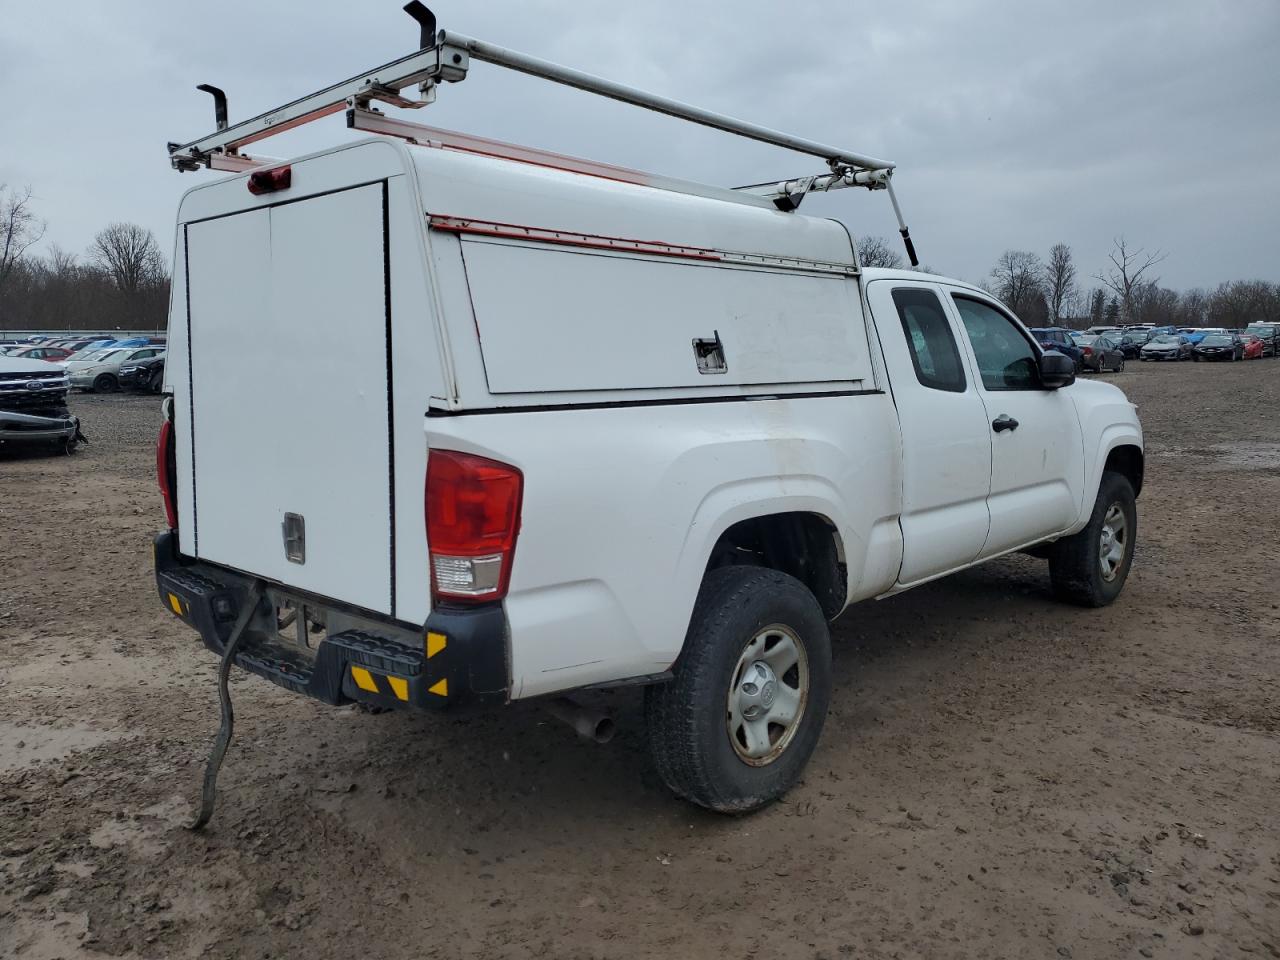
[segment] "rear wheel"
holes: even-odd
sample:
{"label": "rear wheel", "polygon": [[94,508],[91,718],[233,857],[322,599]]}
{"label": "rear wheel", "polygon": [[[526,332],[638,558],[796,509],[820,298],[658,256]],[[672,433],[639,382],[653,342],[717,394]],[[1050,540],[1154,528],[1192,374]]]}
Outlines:
{"label": "rear wheel", "polygon": [[824,723],[831,692],[830,643],[826,620],[815,597],[801,582],[786,574],[760,567],[732,566],[710,571],[703,583],[673,680],[646,690],[645,715],[648,744],[656,769],[671,791],[692,802],[719,812],[748,812],[774,801],[795,784],[814,749]]}
{"label": "rear wheel", "polygon": [[1132,563],[1137,530],[1136,500],[1131,484],[1123,475],[1108,470],[1102,476],[1090,521],[1081,531],[1054,544],[1049,560],[1052,585],[1059,598],[1082,606],[1101,607],[1111,603],[1121,592]]}
{"label": "rear wheel", "polygon": [[93,382],[93,390],[97,392],[115,392],[118,388],[118,379],[113,375],[104,373],[97,376]]}

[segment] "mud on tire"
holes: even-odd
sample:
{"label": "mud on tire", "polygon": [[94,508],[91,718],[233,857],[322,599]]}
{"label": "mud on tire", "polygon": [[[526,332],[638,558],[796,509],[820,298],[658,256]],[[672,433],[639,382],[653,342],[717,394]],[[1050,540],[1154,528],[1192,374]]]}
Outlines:
{"label": "mud on tire", "polygon": [[[1121,592],[1132,563],[1137,533],[1136,497],[1128,479],[1116,472],[1107,471],[1103,474],[1091,517],[1084,529],[1053,544],[1049,554],[1050,575],[1054,591],[1059,599],[1087,607],[1100,607],[1112,603]],[[1123,531],[1123,537],[1118,556],[1115,551],[1117,528]],[[1108,562],[1107,553],[1113,558]]]}
{"label": "mud on tire", "polygon": [[[696,804],[720,812],[748,812],[778,799],[798,780],[819,739],[831,696],[830,641],[826,620],[813,594],[799,580],[774,570],[748,566],[730,566],[711,571],[703,581],[673,681],[647,688],[645,699],[646,736],[654,765],[666,785],[676,794]],[[729,728],[762,704],[743,705],[735,696],[755,679],[756,664],[765,662],[785,643],[798,649],[796,665],[777,676],[762,670],[758,678],[771,677],[779,704],[785,696],[800,703],[792,725],[772,724],[768,713],[763,715],[768,733],[762,756],[747,756],[751,748],[742,726],[732,735]],[[781,668],[791,659],[783,652],[777,659]],[[776,701],[761,690],[772,710]]]}

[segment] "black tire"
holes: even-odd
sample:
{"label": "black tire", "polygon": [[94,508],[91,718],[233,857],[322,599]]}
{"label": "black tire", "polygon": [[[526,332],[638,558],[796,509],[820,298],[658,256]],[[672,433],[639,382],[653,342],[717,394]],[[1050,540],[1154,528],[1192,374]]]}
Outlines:
{"label": "black tire", "polygon": [[1192,356],[1192,358],[1194,362],[1200,362],[1201,358],[1198,354]]}
{"label": "black tire", "polygon": [[149,382],[149,389],[151,393],[158,394],[162,392],[163,386],[163,375],[162,371],[156,370],[151,375]]}
{"label": "black tire", "polygon": [[[775,801],[797,782],[820,737],[831,695],[831,650],[826,619],[814,595],[798,579],[771,569],[748,566],[728,566],[707,573],[700,590],[682,652],[672,681],[647,688],[645,698],[645,721],[649,751],[660,777],[674,793],[696,804],[718,812],[749,812]],[[798,718],[774,740],[773,725],[767,725],[770,744],[782,744],[776,756],[753,762],[742,756],[748,745],[746,739],[731,740],[729,695],[740,690],[737,683],[749,643],[759,642],[761,652],[770,648],[769,627],[785,626],[803,654],[798,663],[776,681],[801,690]],[[800,670],[801,663],[807,667],[807,685]],[[775,695],[770,693],[766,706],[773,705]]]}
{"label": "black tire", "polygon": [[[1086,607],[1100,607],[1112,603],[1122,590],[1132,564],[1138,527],[1135,495],[1129,480],[1119,473],[1107,471],[1102,476],[1092,514],[1087,525],[1079,532],[1056,542],[1049,559],[1050,572],[1053,589],[1059,599]],[[1125,529],[1121,555],[1110,578],[1105,577],[1101,555],[1103,528],[1113,507],[1118,507],[1124,517]]]}
{"label": "black tire", "polygon": [[104,373],[97,376],[93,382],[93,390],[96,392],[114,392],[119,389],[119,384],[117,378],[113,375]]}

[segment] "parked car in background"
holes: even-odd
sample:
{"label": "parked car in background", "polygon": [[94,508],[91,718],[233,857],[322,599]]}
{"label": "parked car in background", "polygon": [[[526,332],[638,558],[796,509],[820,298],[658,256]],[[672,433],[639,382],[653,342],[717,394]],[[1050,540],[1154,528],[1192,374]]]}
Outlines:
{"label": "parked car in background", "polygon": [[1243,359],[1258,359],[1263,358],[1264,344],[1261,338],[1255,335],[1250,334],[1246,334],[1241,337],[1243,344]]}
{"label": "parked car in background", "polygon": [[21,358],[36,359],[57,362],[64,360],[71,355],[71,351],[60,347],[39,345],[41,346],[28,347],[16,351],[9,355]]}
{"label": "parked car in background", "polygon": [[1115,334],[1114,339],[1118,339],[1120,334],[1124,331],[1118,326],[1092,326],[1087,329],[1087,334],[1097,336],[1102,335]]}
{"label": "parked car in background", "polygon": [[1268,357],[1280,356],[1280,324],[1275,324],[1256,322],[1248,325],[1244,333],[1259,337],[1263,343],[1263,356]]}
{"label": "parked car in background", "polygon": [[156,356],[136,361],[129,361],[121,366],[118,376],[120,389],[160,393],[163,383],[165,356],[161,354]]}
{"label": "parked car in background", "polygon": [[1077,372],[1082,369],[1082,361],[1083,353],[1073,338],[1071,329],[1059,327],[1048,327],[1044,328],[1031,328],[1029,332],[1040,344],[1044,350],[1055,350],[1068,356],[1073,360]]}
{"label": "parked car in background", "polygon": [[1138,328],[1130,328],[1125,331],[1120,339],[1119,346],[1127,359],[1138,359],[1142,347],[1152,338],[1149,330]]}
{"label": "parked car in background", "polygon": [[1218,360],[1237,361],[1244,359],[1244,344],[1242,339],[1237,335],[1229,333],[1207,333],[1193,348],[1192,353],[1194,361],[1209,360]]}
{"label": "parked car in background", "polygon": [[1141,348],[1139,356],[1142,361],[1155,360],[1172,360],[1176,361],[1189,359],[1192,354],[1192,346],[1184,335],[1166,333],[1155,336]]}
{"label": "parked car in background", "polygon": [[36,358],[0,356],[0,446],[15,444],[46,444],[70,453],[82,439],[78,419],[70,415],[65,404],[69,388],[67,372],[60,365]]}
{"label": "parked car in background", "polygon": [[1113,372],[1124,371],[1125,355],[1116,341],[1109,336],[1102,335],[1078,334],[1074,338],[1082,353],[1081,363],[1083,369],[1101,373],[1104,368]]}
{"label": "parked car in background", "polygon": [[127,362],[151,358],[163,352],[163,347],[145,347],[132,349],[114,347],[95,352],[83,360],[66,361],[72,387],[91,392],[109,392],[119,389],[119,370]]}

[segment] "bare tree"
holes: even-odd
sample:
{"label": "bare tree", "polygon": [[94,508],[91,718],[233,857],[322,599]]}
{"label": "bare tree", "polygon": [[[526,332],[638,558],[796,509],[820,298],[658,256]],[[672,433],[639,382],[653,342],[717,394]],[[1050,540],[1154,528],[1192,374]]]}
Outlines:
{"label": "bare tree", "polygon": [[1072,302],[1075,290],[1077,274],[1070,247],[1062,243],[1057,243],[1051,248],[1048,262],[1045,267],[1044,285],[1050,320],[1056,325],[1062,324],[1065,307]]}
{"label": "bare tree", "polygon": [[990,275],[994,292],[1006,305],[1025,320],[1034,313],[1044,300],[1043,263],[1035,253],[1028,251],[1007,250],[1001,255]]}
{"label": "bare tree", "polygon": [[[1135,288],[1144,281],[1144,276],[1149,269],[1164,260],[1167,254],[1159,250],[1149,253],[1141,248],[1132,249],[1128,246],[1124,237],[1120,236],[1114,240],[1114,250],[1108,255],[1112,266],[1095,277],[1110,288],[1119,300],[1121,324],[1132,323],[1133,309],[1133,296]],[[1158,278],[1147,278],[1147,282],[1158,283]]]}
{"label": "bare tree", "polygon": [[890,247],[883,237],[875,236],[866,236],[860,238],[857,245],[859,259],[863,267],[871,267],[901,268],[904,263],[902,255]]}
{"label": "bare tree", "polygon": [[1232,328],[1244,327],[1253,322],[1280,323],[1280,286],[1261,280],[1238,280],[1221,283],[1211,296],[1208,303],[1208,313],[1214,324]]}
{"label": "bare tree", "polygon": [[29,248],[42,238],[47,224],[36,219],[30,208],[31,188],[27,187],[21,191],[8,189],[5,184],[0,184],[0,294],[4,289]]}
{"label": "bare tree", "polygon": [[164,260],[154,236],[150,230],[135,224],[117,222],[111,224],[96,235],[90,248],[91,255],[96,263],[113,278],[116,286],[128,301],[132,301],[143,291],[163,281],[165,274]]}

